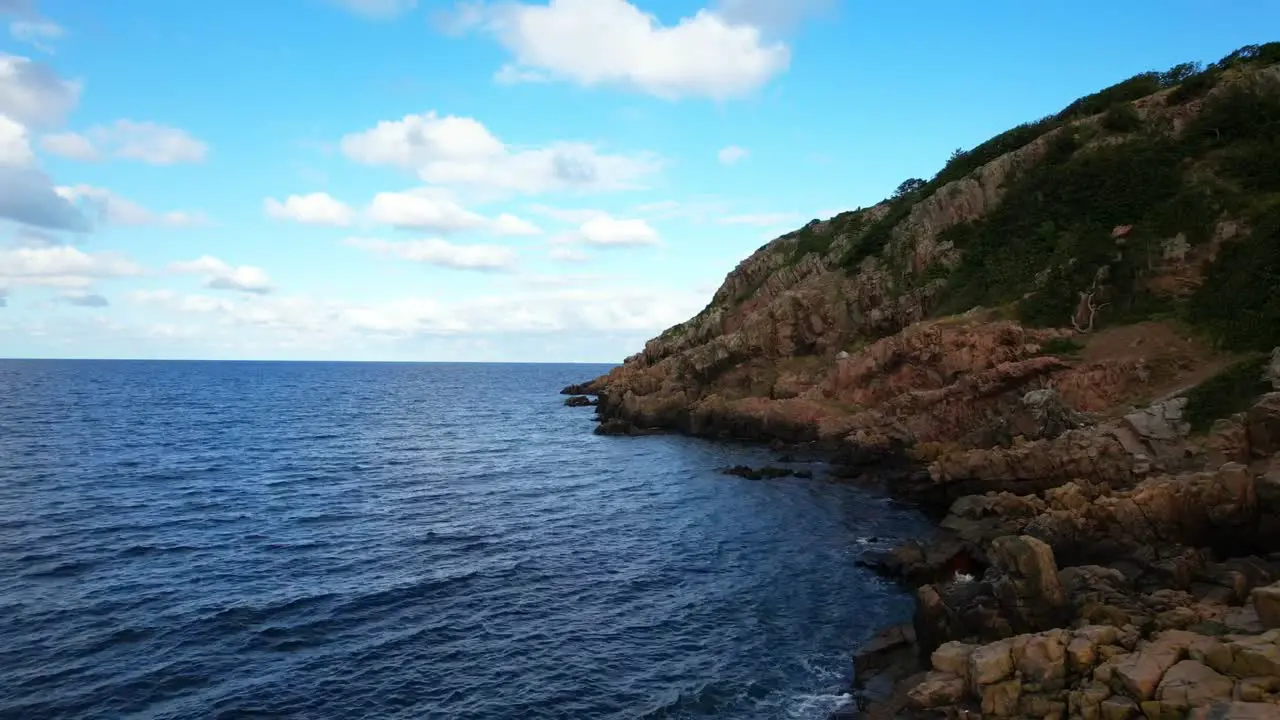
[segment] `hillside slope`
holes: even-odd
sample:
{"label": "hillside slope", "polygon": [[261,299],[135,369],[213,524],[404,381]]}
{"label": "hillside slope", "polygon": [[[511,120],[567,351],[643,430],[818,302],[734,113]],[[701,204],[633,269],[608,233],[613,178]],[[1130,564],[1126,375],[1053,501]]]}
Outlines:
{"label": "hillside slope", "polygon": [[[1280,43],[1243,48],[1205,69],[1188,63],[1163,73],[1145,73],[1077,101],[1055,116],[1021,126],[953,157],[934,179],[905,181],[895,196],[873,207],[846,212],[775,239],[736,266],[700,314],[666,331],[587,389],[600,396],[601,431],[621,434],[656,427],[707,436],[829,442],[878,452],[906,448],[932,458],[953,450],[1010,448],[1016,442],[1053,438],[1077,425],[1103,421],[1215,377],[1240,362],[1261,368],[1261,354],[1280,342]],[[1192,392],[1190,413],[1217,417],[1236,411],[1254,377],[1230,385],[1242,398]]]}

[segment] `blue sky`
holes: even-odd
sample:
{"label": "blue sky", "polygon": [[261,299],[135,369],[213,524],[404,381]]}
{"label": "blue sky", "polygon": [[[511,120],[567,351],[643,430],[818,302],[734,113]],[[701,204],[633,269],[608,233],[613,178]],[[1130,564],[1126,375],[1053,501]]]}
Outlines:
{"label": "blue sky", "polygon": [[729,269],[766,241],[813,218],[875,203],[908,176],[930,177],[951,153],[1133,74],[1190,60],[1211,61],[1242,45],[1273,40],[1263,29],[1280,27],[1280,4],[1265,0],[1030,3],[1024,1],[879,3],[832,0],[576,0],[453,3],[442,0],[110,0],[0,0],[6,30],[0,52],[0,356],[618,362],[651,336],[701,309]]}

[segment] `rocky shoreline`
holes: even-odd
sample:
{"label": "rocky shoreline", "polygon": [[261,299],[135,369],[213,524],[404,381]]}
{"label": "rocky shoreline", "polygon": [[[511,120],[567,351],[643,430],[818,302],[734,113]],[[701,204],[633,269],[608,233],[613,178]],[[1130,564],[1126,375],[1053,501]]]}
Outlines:
{"label": "rocky shoreline", "polygon": [[[916,593],[916,609],[911,624],[886,629],[856,652],[854,704],[836,713],[837,718],[939,717],[962,718],[1280,718],[1280,347],[1267,372],[1276,392],[1264,394],[1245,412],[1217,420],[1206,437],[1193,436],[1181,414],[1187,402],[1180,395],[1128,414],[1118,421],[1069,418],[1051,394],[1028,392],[1023,404],[1038,408],[1045,427],[1036,440],[1019,439],[1006,446],[954,451],[925,462],[897,452],[886,482],[886,492],[939,518],[937,537],[865,557],[862,563]],[[777,436],[756,424],[731,422],[693,434],[770,442],[779,451],[798,442],[810,453],[823,453],[838,473],[851,474],[883,452],[819,441],[785,426]],[[691,428],[640,426],[617,415],[607,389],[596,382],[565,388],[565,395],[598,397],[599,434],[641,434]]]}

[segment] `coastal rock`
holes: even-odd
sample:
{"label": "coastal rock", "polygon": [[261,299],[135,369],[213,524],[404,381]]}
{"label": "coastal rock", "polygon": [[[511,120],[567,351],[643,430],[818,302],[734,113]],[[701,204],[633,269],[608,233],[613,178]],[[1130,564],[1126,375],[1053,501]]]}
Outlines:
{"label": "coastal rock", "polygon": [[1268,457],[1280,451],[1280,392],[1274,392],[1264,395],[1247,413],[1247,420],[1251,450],[1256,457]]}
{"label": "coastal rock", "polygon": [[1280,628],[1280,581],[1273,584],[1253,589],[1250,598],[1262,625],[1267,628]]}
{"label": "coastal rock", "polygon": [[1188,401],[1186,397],[1177,397],[1125,415],[1123,419],[1125,424],[1142,439],[1149,441],[1173,441],[1186,436],[1190,431],[1190,425],[1185,421],[1184,417]]}
{"label": "coastal rock", "polygon": [[949,673],[933,671],[927,674],[923,681],[910,690],[908,696],[911,706],[917,709],[926,709],[937,708],[957,704],[964,696],[965,683],[961,678]]}
{"label": "coastal rock", "polygon": [[594,380],[583,383],[568,385],[560,391],[560,394],[569,395],[593,395],[597,394],[597,386],[598,380]]}
{"label": "coastal rock", "polygon": [[584,395],[575,395],[568,398],[564,401],[564,405],[571,407],[582,407],[595,405],[597,401],[590,398]]}
{"label": "coastal rock", "polygon": [[1280,391],[1280,346],[1272,350],[1269,362],[1265,371],[1265,379],[1270,382],[1274,390]]}
{"label": "coastal rock", "polygon": [[1203,706],[1219,699],[1231,697],[1236,683],[1233,680],[1218,673],[1201,663],[1194,660],[1182,660],[1165,672],[1156,689],[1156,698],[1166,705],[1185,710]]}
{"label": "coastal rock", "polygon": [[1248,464],[1251,459],[1249,440],[1249,432],[1244,414],[1215,420],[1211,427],[1207,441],[1209,466],[1213,468],[1229,462]]}
{"label": "coastal rock", "polygon": [[1067,602],[1058,578],[1058,570],[1051,547],[1037,538],[1026,536],[1007,536],[993,540],[989,554],[993,570],[997,571],[992,581],[993,588],[1015,631],[1025,632],[1054,626],[1065,619],[1063,612]]}

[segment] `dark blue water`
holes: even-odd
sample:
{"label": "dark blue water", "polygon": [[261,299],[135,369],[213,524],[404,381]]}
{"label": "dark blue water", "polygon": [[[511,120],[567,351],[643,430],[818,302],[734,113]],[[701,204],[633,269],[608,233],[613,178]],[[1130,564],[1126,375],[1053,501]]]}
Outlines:
{"label": "dark blue water", "polygon": [[853,564],[870,535],[886,541],[922,530],[918,518],[857,487],[818,478],[750,481],[717,473],[726,464],[766,462],[768,452],[674,437],[608,438],[591,435],[591,410],[564,407],[557,389],[606,369],[591,366],[0,361],[0,718],[819,718],[839,700],[849,678],[849,651],[879,625],[908,616],[903,597]]}

